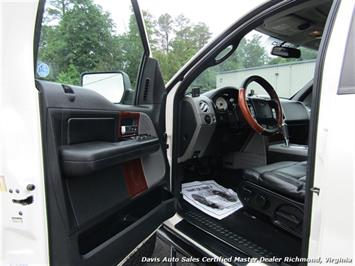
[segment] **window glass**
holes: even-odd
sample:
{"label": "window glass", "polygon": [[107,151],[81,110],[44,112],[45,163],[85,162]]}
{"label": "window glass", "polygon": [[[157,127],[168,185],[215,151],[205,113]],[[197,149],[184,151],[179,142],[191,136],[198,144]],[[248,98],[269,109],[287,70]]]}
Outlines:
{"label": "window glass", "polygon": [[[191,93],[191,89],[195,87],[199,87],[202,93],[217,88],[231,86],[239,88],[247,77],[254,75],[258,75],[263,77],[273,86],[279,97],[289,98],[298,91],[313,78],[317,53],[317,51],[302,47],[297,47],[301,53],[300,58],[284,58],[271,55],[271,51],[273,46],[281,44],[283,42],[256,31],[250,31],[240,42],[236,50],[230,57],[220,64],[209,68],[202,72],[190,86],[186,94]],[[253,94],[265,96],[266,92],[256,83],[251,83],[248,87],[249,90],[253,90]]]}
{"label": "window glass", "polygon": [[[95,90],[113,102],[120,102],[125,90],[133,94],[137,83],[137,78],[143,53],[143,47],[134,15],[129,0],[120,1],[113,9],[103,0],[47,0],[42,24],[41,35],[38,51],[36,78],[66,84],[81,85],[81,77],[83,73],[95,74],[83,79],[85,88]],[[135,97],[126,97],[132,99]]]}
{"label": "window glass", "polygon": [[181,0],[177,1],[157,0],[138,0],[143,13],[152,51],[152,56],[159,61],[162,74],[165,82],[169,81],[183,65],[203,47],[214,38],[220,34],[229,26],[242,16],[258,5],[262,4],[266,0],[255,0],[241,1],[229,0],[210,1],[202,0]]}

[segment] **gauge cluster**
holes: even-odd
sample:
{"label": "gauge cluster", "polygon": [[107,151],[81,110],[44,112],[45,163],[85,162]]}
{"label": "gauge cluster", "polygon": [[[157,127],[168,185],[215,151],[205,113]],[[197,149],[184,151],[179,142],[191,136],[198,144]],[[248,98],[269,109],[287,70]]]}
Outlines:
{"label": "gauge cluster", "polygon": [[213,101],[215,106],[216,111],[219,113],[224,113],[228,112],[235,103],[236,102],[235,97],[235,90],[231,91],[229,91],[221,93],[218,94],[213,97]]}
{"label": "gauge cluster", "polygon": [[223,97],[221,96],[217,98],[215,102],[216,107],[218,111],[227,111],[228,107],[228,103],[226,99]]}

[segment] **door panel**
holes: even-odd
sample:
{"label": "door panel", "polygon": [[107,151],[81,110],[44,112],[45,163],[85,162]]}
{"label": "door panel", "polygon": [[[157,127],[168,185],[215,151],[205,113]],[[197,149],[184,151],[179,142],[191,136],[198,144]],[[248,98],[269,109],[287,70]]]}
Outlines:
{"label": "door panel", "polygon": [[51,265],[115,265],[156,229],[160,224],[174,214],[174,201],[167,189],[169,170],[166,160],[165,145],[158,118],[160,103],[152,104],[143,107],[114,105],[96,92],[78,87],[71,87],[44,81],[36,81],[40,98],[44,154],[45,176]]}

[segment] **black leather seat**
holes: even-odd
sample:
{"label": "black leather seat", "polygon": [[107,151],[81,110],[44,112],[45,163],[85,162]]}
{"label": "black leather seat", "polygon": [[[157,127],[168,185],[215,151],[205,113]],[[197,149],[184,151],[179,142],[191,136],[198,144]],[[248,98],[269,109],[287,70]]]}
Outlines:
{"label": "black leather seat", "polygon": [[263,166],[257,167],[250,169],[244,169],[243,173],[244,179],[250,182],[257,184],[270,190],[297,201],[300,202],[304,202],[305,194],[306,170],[306,161],[302,162],[283,161]]}

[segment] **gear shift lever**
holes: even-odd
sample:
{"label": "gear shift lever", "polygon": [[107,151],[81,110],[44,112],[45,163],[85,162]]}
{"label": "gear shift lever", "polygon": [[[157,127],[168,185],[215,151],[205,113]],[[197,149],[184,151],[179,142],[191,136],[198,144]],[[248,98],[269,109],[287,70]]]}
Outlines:
{"label": "gear shift lever", "polygon": [[284,140],[286,148],[287,147],[289,147],[289,136],[288,127],[286,123],[284,122],[283,121],[281,128],[282,133]]}

